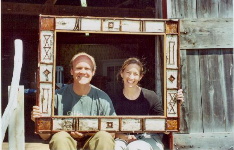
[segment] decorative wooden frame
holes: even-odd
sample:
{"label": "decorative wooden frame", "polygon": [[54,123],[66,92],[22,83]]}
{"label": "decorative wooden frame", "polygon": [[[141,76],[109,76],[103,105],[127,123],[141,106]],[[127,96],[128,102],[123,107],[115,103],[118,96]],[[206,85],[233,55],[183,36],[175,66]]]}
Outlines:
{"label": "decorative wooden frame", "polygon": [[[96,132],[100,130],[105,130],[109,132],[135,132],[139,133],[148,132],[153,132],[157,133],[164,132],[172,132],[179,131],[179,126],[180,106],[175,97],[176,93],[179,88],[179,32],[179,20],[158,19],[146,18],[130,18],[96,17],[70,16],[52,16],[40,15],[39,20],[39,33],[40,37],[39,46],[38,72],[37,105],[42,109],[42,117],[36,119],[35,127],[36,133],[51,133],[63,130],[70,132],[70,131],[89,132]],[[159,35],[163,37],[163,72],[164,76],[163,83],[164,116],[55,116],[53,113],[53,101],[55,92],[56,56],[56,32],[78,33],[117,34],[153,35]]]}

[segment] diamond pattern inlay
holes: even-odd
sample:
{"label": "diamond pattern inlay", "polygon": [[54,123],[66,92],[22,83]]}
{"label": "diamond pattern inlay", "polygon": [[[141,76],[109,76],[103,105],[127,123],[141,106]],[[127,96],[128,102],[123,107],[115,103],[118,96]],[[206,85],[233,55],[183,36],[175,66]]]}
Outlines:
{"label": "diamond pattern inlay", "polygon": [[168,78],[172,83],[176,78],[172,75],[170,75],[170,77]]}
{"label": "diamond pattern inlay", "polygon": [[107,122],[107,128],[113,128],[113,122]]}
{"label": "diamond pattern inlay", "polygon": [[51,72],[47,69],[43,72],[46,77],[46,81],[48,81],[48,79],[49,81],[48,76]]}

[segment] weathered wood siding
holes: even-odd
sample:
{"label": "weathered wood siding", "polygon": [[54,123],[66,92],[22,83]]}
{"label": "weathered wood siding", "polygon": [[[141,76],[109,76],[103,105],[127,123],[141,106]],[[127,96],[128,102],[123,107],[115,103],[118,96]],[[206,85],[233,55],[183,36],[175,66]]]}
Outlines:
{"label": "weathered wood siding", "polygon": [[233,48],[233,38],[229,38],[234,36],[233,35],[233,18],[223,18],[225,19],[219,18],[212,19],[208,18],[204,18],[202,19],[183,19],[181,20],[180,33],[180,40],[181,38],[180,47],[182,49],[198,49],[203,48],[201,49],[216,48]]}
{"label": "weathered wood siding", "polygon": [[[234,83],[233,78],[234,74],[233,59],[234,58],[233,47],[228,48],[213,46],[210,44],[210,40],[204,41],[203,38],[203,43],[207,42],[207,45],[211,45],[208,50],[206,47],[196,46],[191,49],[181,49],[181,71],[182,87],[185,93],[185,102],[182,106],[181,121],[181,133],[197,133],[220,132],[234,132],[234,95],[233,97],[234,89]],[[221,21],[225,18],[233,18],[233,0],[193,0],[189,1],[185,0],[167,0],[168,8],[168,18],[191,19],[216,19]],[[233,34],[233,28],[229,31]],[[195,39],[199,42],[200,38]],[[212,36],[208,36],[207,38],[212,38]],[[228,40],[233,41],[233,35],[231,40],[227,39]]]}

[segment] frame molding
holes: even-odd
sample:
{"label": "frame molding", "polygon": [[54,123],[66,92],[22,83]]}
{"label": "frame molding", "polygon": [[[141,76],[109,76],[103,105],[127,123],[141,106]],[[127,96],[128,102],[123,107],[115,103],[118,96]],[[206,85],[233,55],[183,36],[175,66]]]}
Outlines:
{"label": "frame molding", "polygon": [[[58,16],[40,15],[39,20],[39,50],[38,65],[37,88],[37,105],[42,109],[42,117],[36,118],[35,127],[35,133],[52,133],[64,130],[68,132],[72,131],[87,132],[96,132],[100,130],[104,130],[110,132],[128,132],[130,133],[135,132],[139,133],[148,132],[160,133],[161,132],[175,132],[179,131],[180,109],[180,105],[175,98],[175,95],[180,87],[179,56],[179,45],[180,41],[179,38],[180,34],[179,29],[179,20],[143,18],[128,18],[106,17],[95,17],[73,16]],[[56,32],[77,33],[115,34],[155,35],[159,35],[163,37],[163,72],[164,76],[163,83],[164,116],[54,116],[53,101],[55,92],[56,58]]]}

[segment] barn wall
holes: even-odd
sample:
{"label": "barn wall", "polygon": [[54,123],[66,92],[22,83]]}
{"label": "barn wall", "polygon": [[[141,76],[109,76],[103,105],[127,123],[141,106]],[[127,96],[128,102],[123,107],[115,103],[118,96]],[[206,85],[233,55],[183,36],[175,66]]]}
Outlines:
{"label": "barn wall", "polygon": [[[233,75],[234,71],[233,64],[233,60],[234,56],[233,51],[233,45],[229,48],[218,48],[214,45],[208,49],[205,47],[195,47],[192,49],[181,49],[182,89],[184,89],[185,100],[186,102],[182,105],[181,122],[181,133],[197,133],[220,132],[234,132],[234,103],[233,99],[234,87]],[[168,7],[167,12],[168,18],[191,19],[208,19],[221,20],[225,18],[233,18],[233,0],[196,0],[192,1],[182,0],[167,0]],[[213,36],[207,36],[207,40],[203,41],[208,43],[213,40],[209,40]],[[233,33],[233,28],[229,32]],[[231,36],[231,41],[233,41],[233,36]],[[196,38],[197,42],[199,42],[199,38]],[[220,40],[224,40],[221,37]]]}

